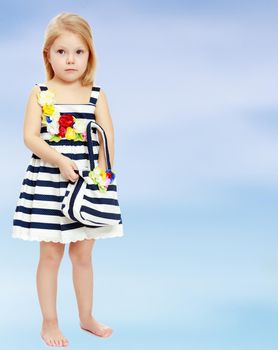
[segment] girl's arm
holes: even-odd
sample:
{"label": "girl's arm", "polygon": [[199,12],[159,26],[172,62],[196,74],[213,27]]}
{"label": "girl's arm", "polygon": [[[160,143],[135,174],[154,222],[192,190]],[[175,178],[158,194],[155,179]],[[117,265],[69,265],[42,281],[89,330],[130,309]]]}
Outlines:
{"label": "girl's arm", "polygon": [[[111,167],[113,170],[114,156],[114,129],[106,95],[101,88],[99,95],[95,111],[96,122],[104,129],[107,137]],[[100,144],[99,151],[98,164],[100,168],[106,170],[106,166],[103,145],[103,140],[101,134],[97,129],[99,142]]]}
{"label": "girl's arm", "polygon": [[37,100],[37,95],[40,91],[39,86],[34,86],[31,91],[28,100],[25,112],[23,132],[24,144],[35,154],[46,162],[53,164],[55,166],[59,166],[59,162],[63,159],[64,156],[46,143],[40,136],[41,122],[41,115],[42,111],[40,106]]}

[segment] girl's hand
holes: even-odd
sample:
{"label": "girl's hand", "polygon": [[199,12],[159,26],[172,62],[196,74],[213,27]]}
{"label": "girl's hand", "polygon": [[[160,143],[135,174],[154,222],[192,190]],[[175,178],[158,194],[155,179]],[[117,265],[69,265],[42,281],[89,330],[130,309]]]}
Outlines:
{"label": "girl's hand", "polygon": [[60,170],[61,175],[66,179],[72,182],[75,182],[79,177],[79,175],[73,170],[78,170],[78,168],[74,161],[71,159],[65,156],[59,159],[58,166]]}

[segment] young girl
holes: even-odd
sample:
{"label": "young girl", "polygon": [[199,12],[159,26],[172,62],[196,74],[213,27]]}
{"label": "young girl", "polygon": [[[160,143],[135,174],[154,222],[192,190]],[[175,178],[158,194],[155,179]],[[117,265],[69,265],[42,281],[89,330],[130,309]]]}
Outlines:
{"label": "young girl", "polygon": [[[91,253],[96,239],[123,236],[122,220],[110,230],[101,226],[89,227],[65,217],[61,210],[61,204],[69,181],[74,182],[80,177],[75,170],[89,165],[86,132],[86,125],[91,120],[97,122],[106,132],[111,165],[113,170],[114,148],[114,131],[105,92],[93,81],[96,65],[96,57],[94,49],[91,28],[85,20],[76,14],[62,13],[51,20],[46,31],[43,49],[43,57],[46,69],[46,83],[37,83],[32,89],[27,104],[24,122],[24,143],[33,152],[22,185],[14,216],[12,237],[32,241],[40,241],[40,257],[36,276],[39,301],[43,318],[41,336],[48,346],[67,346],[69,343],[59,328],[56,308],[57,278],[59,266],[64,252],[65,244],[69,243],[69,254],[73,267],[73,280],[77,301],[81,329],[102,337],[109,337],[112,333],[112,329],[97,321],[92,315],[93,275]],[[105,157],[102,137],[98,137],[98,130],[92,134],[95,153],[98,157],[95,161],[101,169],[106,169]]]}

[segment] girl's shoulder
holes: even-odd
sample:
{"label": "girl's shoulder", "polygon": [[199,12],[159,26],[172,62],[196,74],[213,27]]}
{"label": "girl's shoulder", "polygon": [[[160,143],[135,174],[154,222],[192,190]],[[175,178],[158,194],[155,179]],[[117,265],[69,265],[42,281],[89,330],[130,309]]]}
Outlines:
{"label": "girl's shoulder", "polygon": [[37,84],[36,84],[32,86],[29,91],[28,97],[29,101],[31,100],[35,101],[36,100],[38,96],[41,91],[40,85],[39,87]]}
{"label": "girl's shoulder", "polygon": [[38,96],[41,92],[42,91],[47,90],[47,89],[44,85],[43,83],[35,83],[31,88],[30,90],[29,97],[37,98]]}

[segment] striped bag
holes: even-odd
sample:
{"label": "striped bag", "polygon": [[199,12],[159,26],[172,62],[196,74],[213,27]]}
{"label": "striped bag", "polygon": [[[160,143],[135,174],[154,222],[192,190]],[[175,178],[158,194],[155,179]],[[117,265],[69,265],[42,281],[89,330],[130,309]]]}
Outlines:
{"label": "striped bag", "polygon": [[[97,227],[98,226],[116,225],[122,223],[121,213],[117,193],[117,185],[113,182],[115,178],[115,174],[111,169],[107,138],[104,129],[94,121],[90,121],[87,126],[87,140],[90,165],[90,169],[86,168],[77,170],[74,171],[79,174],[78,180],[74,182],[69,181],[61,207],[63,214],[70,219],[81,223],[87,226]],[[100,131],[103,140],[106,165],[106,171],[95,165],[93,149],[92,135],[91,134],[92,128],[96,128]]]}

